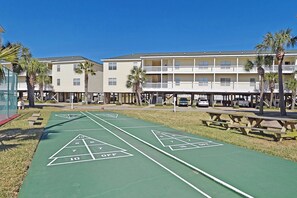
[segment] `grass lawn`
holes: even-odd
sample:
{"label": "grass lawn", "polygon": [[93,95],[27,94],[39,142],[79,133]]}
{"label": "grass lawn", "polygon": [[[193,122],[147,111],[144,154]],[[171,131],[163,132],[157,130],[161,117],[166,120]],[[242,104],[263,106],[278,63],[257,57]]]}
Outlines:
{"label": "grass lawn", "polygon": [[[59,109],[51,108],[45,108],[41,109],[27,109],[19,111],[20,116],[12,121],[0,127],[0,136],[5,136],[7,140],[3,141],[4,145],[0,145],[0,168],[1,172],[0,183],[0,198],[6,198],[17,197],[17,194],[24,178],[27,170],[30,164],[35,150],[37,146],[44,127],[46,124],[51,112],[54,110],[59,111]],[[40,120],[40,124],[30,128],[28,123],[27,118],[31,116],[35,112],[40,112],[42,120]]]}
{"label": "grass lawn", "polygon": [[[6,198],[17,197],[17,194],[30,164],[35,150],[38,144],[44,126],[46,126],[48,120],[51,112],[56,111],[61,111],[61,109],[52,107],[45,107],[41,109],[26,109],[19,112],[20,116],[14,120],[0,128],[0,136],[4,134],[10,138],[4,141],[4,145],[0,145],[0,168],[1,172],[0,183],[0,198]],[[206,113],[196,111],[182,112],[178,112],[154,110],[147,111],[135,109],[131,110],[128,109],[115,111],[129,116],[146,120],[162,124],[176,129],[222,141],[277,156],[297,162],[297,140],[285,140],[281,142],[274,142],[271,137],[253,136],[247,136],[235,131],[227,131],[203,126],[200,120],[207,117]],[[33,112],[40,112],[42,120],[40,125],[35,125],[31,129],[26,119],[31,116]],[[84,105],[80,108],[83,109]]]}
{"label": "grass lawn", "polygon": [[194,134],[197,134],[206,137],[232,144],[236,145],[250,149],[255,150],[297,162],[297,140],[284,140],[281,142],[275,142],[272,137],[267,137],[256,135],[248,135],[250,136],[243,135],[239,132],[231,130],[227,131],[222,129],[207,127],[203,125],[200,120],[210,117],[206,113],[193,111],[185,112],[158,111],[152,111],[146,112],[139,110],[123,110],[121,111],[117,111],[118,113],[122,113],[127,115],[133,117],[158,123],[180,130]]}

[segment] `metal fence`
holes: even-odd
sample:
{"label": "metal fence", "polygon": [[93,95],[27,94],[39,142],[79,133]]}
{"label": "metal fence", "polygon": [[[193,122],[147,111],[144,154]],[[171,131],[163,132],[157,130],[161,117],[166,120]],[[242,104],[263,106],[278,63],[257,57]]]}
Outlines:
{"label": "metal fence", "polygon": [[4,67],[2,67],[4,72],[4,76],[0,78],[0,122],[9,118],[16,114],[17,114],[17,74]]}

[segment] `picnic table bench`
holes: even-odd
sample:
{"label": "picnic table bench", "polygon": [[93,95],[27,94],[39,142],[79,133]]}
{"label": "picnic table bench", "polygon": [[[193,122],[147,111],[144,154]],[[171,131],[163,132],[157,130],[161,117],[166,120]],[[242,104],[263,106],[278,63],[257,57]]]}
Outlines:
{"label": "picnic table bench", "polygon": [[41,115],[40,113],[33,113],[32,116],[27,119],[28,123],[29,121],[29,126],[33,126],[36,121],[37,123],[37,121]]}

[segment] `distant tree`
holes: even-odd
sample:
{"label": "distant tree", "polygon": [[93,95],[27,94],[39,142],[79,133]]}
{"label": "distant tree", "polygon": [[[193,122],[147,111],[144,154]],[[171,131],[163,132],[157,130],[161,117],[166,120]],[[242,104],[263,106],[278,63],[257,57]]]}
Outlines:
{"label": "distant tree", "polygon": [[94,67],[94,64],[88,61],[84,62],[86,63],[80,63],[76,69],[75,67],[75,72],[79,74],[84,74],[85,91],[85,104],[88,104],[88,86],[89,74],[92,75],[96,75],[96,74],[93,67]]}
{"label": "distant tree", "polygon": [[[0,60],[10,62],[14,64],[18,62],[18,58],[20,50],[20,45],[18,44],[14,44],[8,43],[5,45],[0,46]],[[4,73],[2,65],[0,63],[0,80],[3,79]]]}
{"label": "distant tree", "polygon": [[291,78],[290,78],[286,81],[286,85],[289,90],[291,90],[292,94],[292,104],[291,109],[294,110],[296,97],[297,84],[297,80],[293,77]]}
{"label": "distant tree", "polygon": [[258,52],[268,51],[269,50],[273,53],[274,53],[278,62],[278,80],[279,84],[280,110],[281,115],[284,116],[286,115],[285,103],[284,98],[283,80],[282,75],[282,66],[285,55],[285,50],[290,47],[294,47],[297,41],[297,37],[291,35],[291,29],[288,29],[284,30],[280,30],[280,31],[273,34],[269,32],[264,36],[262,43],[258,44],[256,48]]}
{"label": "distant tree", "polygon": [[139,67],[135,67],[133,68],[128,76],[128,79],[126,83],[126,87],[128,88],[132,88],[132,89],[136,96],[136,100],[137,104],[141,106],[142,104],[141,96],[143,84],[145,83],[146,79],[146,74],[145,70],[143,70],[141,66]]}
{"label": "distant tree", "polygon": [[51,79],[48,75],[49,71],[48,66],[46,63],[40,62],[39,61],[38,69],[39,67],[38,71],[38,75],[36,77],[36,81],[39,85],[40,97],[41,95],[40,100],[43,101],[43,94],[44,86],[50,83],[51,83]]}
{"label": "distant tree", "polygon": [[270,93],[270,105],[269,103],[270,108],[272,107],[273,99],[273,93],[275,89],[275,83],[277,82],[278,74],[276,73],[269,72],[271,73],[267,73],[264,75],[264,79],[267,81],[268,81]]}
{"label": "distant tree", "polygon": [[263,67],[265,66],[269,66],[270,67],[272,65],[273,57],[268,55],[264,56],[262,55],[258,55],[255,60],[256,61],[247,60],[247,61],[244,66],[245,70],[248,71],[249,71],[255,67],[257,68],[257,72],[259,76],[260,84],[260,99],[259,114],[261,114],[261,115],[265,112],[263,111],[264,101],[264,97],[263,99],[264,91],[264,77],[265,71]]}

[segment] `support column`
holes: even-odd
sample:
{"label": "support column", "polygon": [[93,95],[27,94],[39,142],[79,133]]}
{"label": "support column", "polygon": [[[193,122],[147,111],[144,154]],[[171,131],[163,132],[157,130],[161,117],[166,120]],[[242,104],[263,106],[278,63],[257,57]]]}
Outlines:
{"label": "support column", "polygon": [[193,106],[194,102],[194,93],[191,93],[191,106]]}
{"label": "support column", "polygon": [[210,102],[212,107],[214,107],[214,95],[212,94],[210,94]]}

